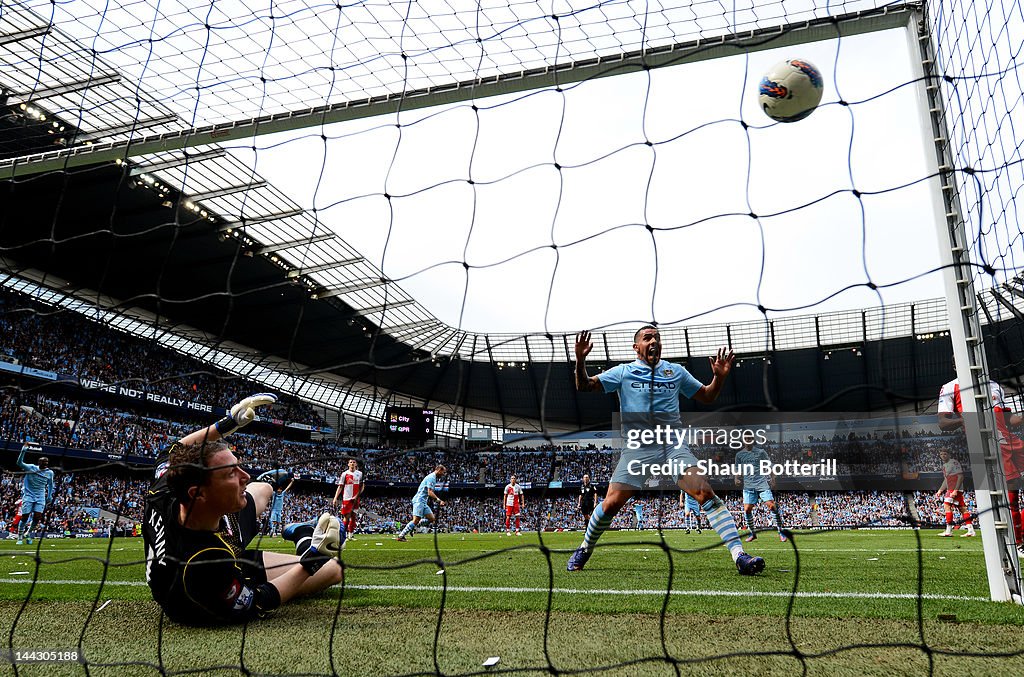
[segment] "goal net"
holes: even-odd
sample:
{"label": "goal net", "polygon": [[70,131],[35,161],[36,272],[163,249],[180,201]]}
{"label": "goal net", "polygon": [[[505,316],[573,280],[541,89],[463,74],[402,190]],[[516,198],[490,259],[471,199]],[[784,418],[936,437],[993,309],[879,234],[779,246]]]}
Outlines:
{"label": "goal net", "polygon": [[[0,1],[0,485],[1,554],[13,558],[0,602],[9,660],[21,671],[33,662],[76,661],[99,671],[141,666],[172,673],[228,669],[269,674],[463,674],[491,670],[671,672],[745,666],[862,668],[888,650],[933,671],[937,655],[968,671],[1008,665],[1021,651],[1011,636],[1020,598],[1016,477],[1013,472],[1024,371],[1024,241],[1015,203],[1021,187],[1019,46],[1024,36],[1020,7],[1008,0],[923,2],[473,3],[49,3]],[[367,481],[339,587],[243,627],[198,631],[170,622],[149,597],[141,539],[144,499],[162,450],[258,391],[280,398],[229,440],[250,474],[281,469],[293,480],[278,519],[268,512],[251,547],[292,553],[281,528],[343,508],[339,476],[353,458]],[[675,480],[640,482],[616,500],[631,427],[656,427],[662,420],[620,421],[630,396],[606,376],[638,360],[639,329],[656,328],[671,388],[681,387],[683,426],[715,431],[668,447],[692,450],[720,504],[698,487],[695,513]],[[780,60],[811,61],[823,74],[824,98],[808,118],[787,125],[766,117],[757,94],[762,76]],[[772,462],[771,500],[737,468],[738,434],[753,431]],[[433,521],[409,522],[420,481],[444,465]],[[724,546],[754,536],[740,547],[764,559],[759,577],[740,577]],[[43,455],[57,474],[38,517],[29,487]],[[946,621],[993,624],[991,641],[982,629],[951,638]],[[953,426],[944,418],[940,390],[956,382]],[[566,571],[582,542],[593,559],[582,571]],[[589,512],[586,475],[600,491]]]}

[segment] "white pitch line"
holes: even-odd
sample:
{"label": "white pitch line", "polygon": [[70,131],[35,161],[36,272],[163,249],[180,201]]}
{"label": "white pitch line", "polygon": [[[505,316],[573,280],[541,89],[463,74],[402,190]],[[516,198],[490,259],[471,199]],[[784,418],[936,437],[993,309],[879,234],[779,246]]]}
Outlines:
{"label": "white pitch line", "polygon": [[[982,549],[908,548],[875,549],[871,548],[811,548],[799,546],[798,552],[840,553],[844,552],[881,554],[894,553],[911,553],[924,552],[982,554]],[[628,550],[635,552],[663,552],[659,547],[638,548],[616,543],[598,547],[599,552],[612,552]],[[502,548],[456,548],[440,547],[441,554],[449,554],[461,552],[502,552]],[[759,544],[752,546],[760,551],[776,553],[790,552],[791,548],[781,544],[772,544],[766,548]],[[398,546],[392,552],[412,551],[417,552],[436,552],[433,547],[410,547]],[[537,548],[514,547],[508,550],[508,554],[518,553],[541,554]],[[703,548],[696,550],[680,552],[676,550],[672,551],[675,556],[682,554],[700,554],[708,551]],[[360,551],[354,547],[345,546],[345,552],[357,555]],[[563,554],[570,554],[567,548]]]}
{"label": "white pitch line", "polygon": [[[672,590],[671,595],[676,596],[709,597],[767,597],[788,598],[792,596],[800,598],[869,599],[916,600],[918,595],[912,593],[836,592],[818,592],[806,591],[793,593],[782,591],[733,591],[711,590]],[[556,588],[552,590],[555,594],[578,595],[649,596],[665,596],[665,590],[572,589]],[[507,593],[548,594],[548,588],[483,587],[477,586],[447,586],[447,592],[490,593]],[[344,586],[349,589],[369,590],[422,591],[442,592],[443,588],[439,586],[409,585],[365,585],[353,584]],[[971,601],[986,602],[991,600],[984,597],[960,596],[925,593],[920,596],[928,600],[951,601]]]}
{"label": "white pitch line", "polygon": [[[99,584],[99,581],[81,580],[36,580],[35,586],[46,585],[88,585],[95,586]],[[148,585],[143,581],[114,581],[108,580],[103,583],[104,587],[109,586],[125,586],[138,587]],[[20,584],[27,585],[32,583],[32,579],[0,579],[0,584]]]}
{"label": "white pitch line", "polygon": [[[799,591],[795,593],[784,591],[677,590],[672,590],[670,595],[685,597],[754,597],[787,598],[794,596],[798,598],[915,600],[917,595],[912,593],[852,592],[827,592]],[[665,590],[634,590],[553,588],[554,594],[573,595],[640,596],[665,596]],[[548,594],[548,588],[528,587],[448,586],[446,592],[482,593]],[[376,591],[411,591],[442,592],[445,588],[435,585],[410,585],[348,584],[344,589]],[[947,595],[924,593],[921,597],[926,600],[988,602],[986,597]],[[39,580],[36,585],[98,585],[98,581],[74,580]],[[142,581],[107,581],[103,586],[126,586],[137,587],[147,585]],[[0,584],[27,584],[31,582],[23,579],[0,579]]]}

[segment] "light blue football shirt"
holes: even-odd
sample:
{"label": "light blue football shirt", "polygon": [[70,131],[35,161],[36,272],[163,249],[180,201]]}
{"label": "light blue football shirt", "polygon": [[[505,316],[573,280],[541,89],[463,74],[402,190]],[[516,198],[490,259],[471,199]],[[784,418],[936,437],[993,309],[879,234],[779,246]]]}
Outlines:
{"label": "light blue football shirt", "polygon": [[737,452],[734,463],[739,464],[748,465],[753,472],[751,473],[744,473],[743,486],[744,490],[754,490],[758,491],[770,489],[770,483],[767,475],[761,475],[759,469],[761,460],[770,461],[770,458],[765,450],[756,447],[750,450],[742,450]]}
{"label": "light blue football shirt", "polygon": [[631,363],[622,364],[597,375],[606,393],[618,392],[621,412],[651,412],[659,414],[676,414],[675,419],[679,420],[679,395],[692,398],[703,384],[694,377],[681,365],[661,360],[656,367],[653,374],[649,365],[638,359]]}
{"label": "light blue football shirt", "polygon": [[37,502],[48,503],[52,497],[54,489],[54,474],[51,469],[41,470],[38,465],[21,462],[21,468],[27,473],[23,476],[22,489],[22,498],[24,503]]}
{"label": "light blue football shirt", "polygon": [[416,493],[413,498],[413,502],[427,502],[429,497],[428,490],[436,490],[438,480],[436,476],[436,472],[432,472],[425,477],[421,482]]}
{"label": "light blue football shirt", "polygon": [[285,492],[284,491],[280,492],[275,491],[272,496],[271,509],[272,512],[282,512],[284,504]]}
{"label": "light blue football shirt", "polygon": [[[620,429],[624,440],[629,439],[631,430],[640,431],[658,426],[682,427],[679,400],[680,394],[690,399],[704,385],[680,365],[662,360],[653,371],[648,364],[638,359],[633,362],[619,365],[596,376],[607,393],[617,392],[620,403]],[[657,444],[640,447],[649,450],[656,450],[662,448]]]}

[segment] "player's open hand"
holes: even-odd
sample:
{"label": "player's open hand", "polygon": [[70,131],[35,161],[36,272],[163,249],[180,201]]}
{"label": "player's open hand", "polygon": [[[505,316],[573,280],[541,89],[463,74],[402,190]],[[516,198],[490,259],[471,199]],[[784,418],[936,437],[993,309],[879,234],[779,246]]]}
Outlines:
{"label": "player's open hand", "polygon": [[731,371],[735,358],[735,353],[729,349],[727,353],[727,348],[724,347],[719,349],[715,357],[709,357],[710,366],[714,375],[721,378],[727,377]]}
{"label": "player's open hand", "polygon": [[575,354],[577,362],[585,360],[592,350],[593,348],[593,344],[591,340],[591,333],[585,330],[580,332],[576,335],[575,348]]}

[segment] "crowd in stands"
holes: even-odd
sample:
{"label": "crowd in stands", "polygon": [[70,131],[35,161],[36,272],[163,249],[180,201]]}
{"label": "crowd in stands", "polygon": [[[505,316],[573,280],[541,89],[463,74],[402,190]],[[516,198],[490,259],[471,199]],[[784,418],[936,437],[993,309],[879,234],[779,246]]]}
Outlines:
{"label": "crowd in stands", "polygon": [[[936,526],[944,522],[942,503],[930,492],[914,492],[905,496],[897,492],[778,492],[777,497],[786,524],[792,528],[879,527],[905,527],[909,524],[907,500],[912,501],[922,524]],[[58,473],[54,501],[45,515],[48,532],[87,531],[111,524],[113,515],[132,525],[142,521],[143,497],[149,481],[145,477],[130,479],[105,471]],[[441,492],[447,506],[437,509],[441,530],[457,532],[495,532],[504,530],[504,513],[498,488],[492,496],[460,495],[456,492]],[[522,529],[582,529],[585,523],[576,508],[575,492],[550,492],[547,497],[539,490],[525,492]],[[634,505],[641,505],[642,528],[683,529],[683,513],[678,504],[678,491],[646,493],[632,499],[611,524],[614,529],[637,528]],[[372,487],[361,502],[359,530],[364,533],[390,533],[410,518],[410,493],[382,492]],[[313,484],[286,494],[284,521],[303,521],[332,509],[330,487]],[[15,513],[15,505],[20,495],[20,477],[6,473],[0,480],[0,520],[9,525]],[[742,528],[742,494],[730,491],[721,494],[737,523]],[[755,524],[768,529],[775,524],[769,510],[755,507]],[[973,492],[965,494],[969,508],[974,511]],[[110,514],[105,518],[98,514],[98,509]]]}
{"label": "crowd in stands", "polygon": [[[0,291],[0,359],[24,366],[109,384],[125,384],[159,395],[223,406],[266,388],[249,382],[149,341],[122,333],[70,311],[61,311],[32,303],[10,292]],[[283,398],[268,410],[271,416],[288,421],[323,427],[328,425],[310,404],[289,398]]]}
{"label": "crowd in stands", "polygon": [[[503,530],[503,517],[497,492],[514,473],[527,488],[526,528],[581,528],[572,492],[554,493],[546,500],[530,486],[555,481],[575,485],[588,473],[599,485],[610,477],[618,457],[611,447],[562,445],[516,448],[491,447],[469,451],[438,449],[355,448],[330,441],[299,441],[267,427],[254,426],[229,438],[246,466],[259,469],[286,467],[304,481],[289,501],[286,516],[290,520],[305,520],[326,508],[332,491],[309,480],[332,483],[351,456],[358,459],[369,483],[415,485],[439,463],[447,466],[449,485],[496,486],[492,499],[453,491],[441,524],[446,530]],[[263,388],[148,341],[126,335],[74,313],[49,308],[0,290],[0,360],[108,384],[123,383],[161,395],[225,406]],[[129,402],[114,405],[100,394],[67,386],[62,389],[25,390],[11,378],[0,387],[0,440],[16,448],[27,439],[52,447],[99,451],[103,460],[127,455],[154,459],[168,444],[211,421],[184,413],[175,420]],[[800,439],[763,445],[773,461],[810,463],[836,458],[840,476],[875,474],[894,476],[940,471],[938,452],[942,447],[966,465],[964,438],[921,428],[910,432],[850,432],[805,435]],[[100,528],[105,518],[96,514],[97,508],[140,521],[145,479],[127,480],[123,468],[105,471],[58,472],[57,497],[46,518],[54,530]],[[878,492],[820,493],[782,492],[780,500],[789,523],[795,526],[905,525],[906,508],[902,494]],[[365,500],[365,529],[387,531],[409,516],[409,490],[381,488],[381,493],[371,492]],[[640,497],[645,526],[680,527],[682,522],[674,491]],[[287,421],[326,426],[325,419],[308,404],[284,398],[270,414]],[[10,520],[18,493],[18,475],[0,475],[0,520]],[[737,450],[715,445],[694,445],[693,450],[700,459],[731,463]],[[925,493],[912,496],[924,522],[941,522],[940,504]],[[612,528],[626,528],[632,525],[633,511],[624,509],[616,518]],[[739,515],[738,493],[724,495],[735,515]],[[759,510],[758,523],[768,526],[770,516]],[[2,466],[12,470],[14,457],[5,457]]]}
{"label": "crowd in stands", "polygon": [[[287,467],[302,478],[333,481],[349,457],[358,458],[366,474],[375,481],[415,483],[439,464],[447,466],[449,483],[502,484],[514,473],[524,482],[541,484],[555,479],[567,483],[579,482],[585,473],[596,479],[610,476],[616,461],[615,451],[609,448],[583,447],[568,445],[524,449],[490,448],[484,451],[465,451],[428,448],[415,450],[359,449],[325,440],[304,442],[250,430],[231,437],[239,455],[252,467]],[[169,443],[203,424],[168,421],[113,408],[94,402],[83,403],[41,393],[0,391],[0,440],[30,440],[50,446],[101,451],[105,454],[155,457]],[[841,437],[830,440],[796,441],[781,444],[770,442],[764,447],[773,461],[810,463],[832,458],[839,459],[839,476],[874,474],[894,476],[908,472],[939,472],[938,450],[945,448],[964,465],[968,460],[962,436],[931,434],[899,440]],[[696,457],[730,464],[736,453],[726,447],[694,447]]]}
{"label": "crowd in stands", "polygon": [[[787,525],[793,528],[882,527],[906,527],[909,521],[906,499],[899,492],[780,492],[777,497]],[[495,532],[504,530],[504,514],[499,495],[489,498],[452,496],[445,507],[439,510],[441,528],[447,531],[470,531]],[[612,522],[612,529],[637,528],[634,504],[641,505],[641,528],[679,529],[684,527],[683,513],[678,504],[678,492],[664,492],[633,498]],[[560,495],[550,498],[532,497],[528,491],[525,498],[526,508],[521,515],[523,529],[536,530],[539,524],[543,529],[584,529],[585,523],[577,510],[575,495]],[[407,521],[410,509],[408,497],[368,497],[362,504],[370,518],[363,526],[368,530],[390,532],[396,523]],[[944,513],[940,502],[929,492],[912,492],[911,496],[922,524],[937,526],[944,522]],[[742,514],[742,495],[738,492],[726,492],[722,496],[740,528],[744,526]],[[755,524],[759,527],[774,528],[774,518],[766,508],[755,508]],[[305,509],[320,507],[315,497],[307,496],[298,502],[296,517]],[[967,492],[969,508],[974,511],[973,493]]]}
{"label": "crowd in stands", "polygon": [[[60,473],[56,475],[53,501],[44,514],[46,531],[56,533],[84,533],[108,528],[117,522],[132,525],[142,522],[144,493],[148,487],[148,480],[124,478],[107,471]],[[21,496],[21,476],[6,472],[0,479],[0,521],[4,525],[0,529],[9,528],[16,513],[16,505]],[[105,511],[109,515],[103,516],[99,511]]]}

